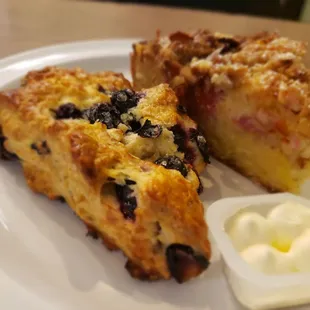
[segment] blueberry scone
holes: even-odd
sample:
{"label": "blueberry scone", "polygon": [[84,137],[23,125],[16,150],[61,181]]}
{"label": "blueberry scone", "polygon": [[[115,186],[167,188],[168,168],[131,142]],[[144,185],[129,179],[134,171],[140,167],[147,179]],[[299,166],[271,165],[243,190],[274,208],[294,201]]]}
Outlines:
{"label": "blueberry scone", "polygon": [[199,274],[209,266],[210,250],[203,208],[196,190],[200,187],[196,173],[203,169],[208,158],[206,143],[197,130],[195,123],[178,110],[178,102],[172,90],[163,85],[141,92],[134,92],[129,83],[122,75],[109,72],[94,74],[88,74],[80,69],[69,70],[51,67],[40,71],[30,72],[23,80],[20,88],[2,92],[0,96],[0,156],[7,160],[18,159],[23,167],[25,177],[30,188],[52,199],[62,198],[85,223],[92,234],[100,236],[109,249],[120,249],[128,258],[126,268],[133,277],[144,280],[168,279],[172,277],[181,283]]}
{"label": "blueberry scone", "polygon": [[309,71],[302,61],[307,49],[305,44],[282,37],[277,34],[263,33],[250,37],[232,36],[204,31],[199,31],[192,34],[178,32],[169,36],[135,44],[131,58],[132,72],[135,88],[140,89],[163,83],[169,83],[176,93],[180,101],[185,104],[190,116],[196,121],[203,131],[214,156],[262,184],[272,191],[288,191],[307,195],[305,185],[310,176],[310,112]]}

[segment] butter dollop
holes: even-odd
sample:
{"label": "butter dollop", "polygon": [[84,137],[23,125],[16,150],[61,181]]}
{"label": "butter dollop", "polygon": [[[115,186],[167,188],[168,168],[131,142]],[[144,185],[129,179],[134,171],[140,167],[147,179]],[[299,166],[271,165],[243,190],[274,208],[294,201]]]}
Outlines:
{"label": "butter dollop", "polygon": [[298,237],[305,229],[310,228],[310,209],[298,203],[289,201],[279,205],[272,209],[267,216],[267,220],[273,228],[275,233],[272,242],[273,246],[277,248],[281,251],[289,251],[289,250],[294,239]]}
{"label": "butter dollop", "polygon": [[232,241],[235,248],[240,251],[254,244],[259,243],[264,243],[268,244],[271,243],[273,235],[271,228],[269,224],[263,216],[255,212],[245,212],[237,216],[233,223],[228,231],[228,235],[229,235]]}
{"label": "butter dollop", "polygon": [[267,244],[254,244],[244,250],[240,253],[241,257],[250,265],[257,270],[264,273],[269,274],[280,274],[289,273],[294,271],[293,263],[291,259],[291,256],[286,253],[283,253],[275,249],[271,246]]}
{"label": "butter dollop", "polygon": [[226,231],[230,238],[235,248],[243,259],[246,262],[258,271],[268,274],[282,274],[296,272],[310,272],[310,208],[296,202],[288,201],[275,206],[264,216],[257,212],[251,211],[241,212],[234,217]]}
{"label": "butter dollop", "polygon": [[310,228],[305,230],[302,234],[293,241],[290,251],[290,255],[292,260],[294,263],[296,270],[296,271],[303,272],[310,272]]}

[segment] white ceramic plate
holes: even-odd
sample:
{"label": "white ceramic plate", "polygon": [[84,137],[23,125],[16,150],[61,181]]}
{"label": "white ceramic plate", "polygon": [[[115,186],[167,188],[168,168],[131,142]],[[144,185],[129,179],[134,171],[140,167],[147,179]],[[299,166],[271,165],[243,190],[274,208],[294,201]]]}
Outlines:
{"label": "white ceramic plate", "polygon": [[[124,268],[125,259],[120,254],[107,251],[101,243],[85,237],[86,230],[84,226],[71,212],[65,204],[50,201],[44,197],[32,193],[26,186],[20,166],[16,163],[0,162],[0,309],[7,310],[82,310],[86,309],[99,310],[151,310],[155,309],[166,310],[179,309],[230,310],[243,309],[232,296],[224,278],[218,254],[214,246],[213,264],[202,277],[181,285],[173,281],[150,283],[140,282],[131,278]],[[129,56],[132,40],[112,40],[80,42],[37,49],[0,60],[0,89],[18,85],[20,77],[28,71],[50,65],[59,65],[67,67],[79,66],[89,71],[110,70],[121,72],[129,79]],[[263,193],[263,191],[249,181],[223,165],[213,161],[202,179],[207,187],[202,197],[204,202],[209,203],[223,197]]]}

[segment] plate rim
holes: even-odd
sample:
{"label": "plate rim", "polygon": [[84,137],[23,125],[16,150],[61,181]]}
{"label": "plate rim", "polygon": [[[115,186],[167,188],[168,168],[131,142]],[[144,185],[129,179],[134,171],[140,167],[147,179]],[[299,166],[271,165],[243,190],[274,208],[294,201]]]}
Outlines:
{"label": "plate rim", "polygon": [[141,40],[142,39],[133,37],[131,38],[117,38],[97,40],[81,40],[48,45],[37,48],[27,50],[4,57],[0,59],[0,87],[1,87],[24,75],[29,71],[48,66],[56,65],[56,66],[66,62],[66,60],[76,60],[94,57],[102,57],[122,55],[129,53],[132,49],[132,44]]}

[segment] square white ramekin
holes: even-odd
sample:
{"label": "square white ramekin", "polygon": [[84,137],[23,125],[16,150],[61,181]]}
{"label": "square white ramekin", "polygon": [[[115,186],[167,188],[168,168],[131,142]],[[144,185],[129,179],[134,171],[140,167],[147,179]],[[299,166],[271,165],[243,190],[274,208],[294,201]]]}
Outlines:
{"label": "square white ramekin", "polygon": [[244,261],[234,247],[228,235],[225,230],[225,226],[231,217],[242,210],[247,208],[263,215],[267,214],[268,210],[278,204],[288,201],[292,201],[299,202],[310,209],[310,200],[287,193],[283,194],[270,194],[222,199],[217,201],[210,206],[207,211],[207,220],[211,234],[214,238],[224,261],[224,271],[228,281],[236,297],[241,304],[251,309],[270,309],[310,303],[310,273],[295,273],[287,275],[267,275],[255,270]]}

